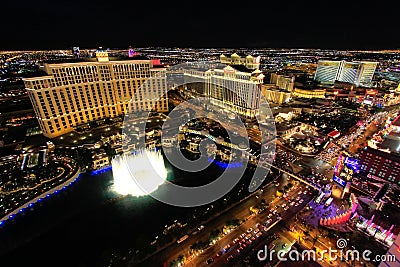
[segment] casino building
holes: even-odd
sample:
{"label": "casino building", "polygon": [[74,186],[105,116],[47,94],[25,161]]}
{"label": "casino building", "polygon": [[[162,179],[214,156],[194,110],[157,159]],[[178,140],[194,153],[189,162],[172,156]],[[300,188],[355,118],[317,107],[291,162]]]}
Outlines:
{"label": "casino building", "polygon": [[51,138],[73,131],[74,127],[92,121],[119,116],[130,112],[155,110],[159,112],[168,111],[166,72],[165,68],[158,68],[154,67],[151,60],[136,60],[131,58],[127,60],[110,60],[106,52],[99,51],[97,55],[97,61],[65,63],[44,64],[44,68],[47,76],[28,78],[24,79],[25,86],[28,93],[41,129],[44,135]]}
{"label": "casino building", "polygon": [[319,82],[323,84],[334,84],[335,81],[347,82],[359,86],[370,86],[374,74],[378,63],[376,62],[362,61],[352,62],[340,61],[320,60],[318,64],[314,79]]}
{"label": "casino building", "polygon": [[[234,113],[245,119],[253,120],[259,112],[261,94],[264,76],[260,70],[251,70],[242,65],[223,65],[211,69],[193,70],[184,70],[184,76],[185,86],[203,92],[204,96],[208,98],[211,104],[217,106]],[[198,89],[199,86],[203,89]]]}

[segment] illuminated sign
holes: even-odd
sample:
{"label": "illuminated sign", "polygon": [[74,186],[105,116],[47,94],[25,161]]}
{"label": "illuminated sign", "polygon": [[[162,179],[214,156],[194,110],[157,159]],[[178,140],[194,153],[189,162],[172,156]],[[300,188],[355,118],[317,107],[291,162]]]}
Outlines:
{"label": "illuminated sign", "polygon": [[347,186],[346,185],[346,181],[344,181],[344,180],[340,178],[335,175],[334,174],[333,179],[335,182],[343,187]]}
{"label": "illuminated sign", "polygon": [[80,55],[80,51],[79,47],[73,47],[73,48],[72,52],[74,56],[79,56]]}
{"label": "illuminated sign", "polygon": [[338,159],[337,163],[335,167],[335,170],[334,174],[337,175],[340,173],[343,167],[344,162],[344,158],[341,153]]}
{"label": "illuminated sign", "polygon": [[157,66],[161,65],[161,63],[160,59],[152,59],[152,64],[153,66]]}
{"label": "illuminated sign", "polygon": [[352,158],[346,157],[344,163],[345,165],[349,167],[354,171],[358,171],[359,167],[359,160]]}

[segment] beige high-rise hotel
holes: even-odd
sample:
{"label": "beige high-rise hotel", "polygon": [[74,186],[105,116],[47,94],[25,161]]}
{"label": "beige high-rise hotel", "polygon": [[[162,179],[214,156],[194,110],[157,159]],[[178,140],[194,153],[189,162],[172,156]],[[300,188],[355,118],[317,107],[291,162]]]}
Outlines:
{"label": "beige high-rise hotel", "polygon": [[45,71],[49,75],[45,76],[23,79],[42,131],[45,136],[52,138],[73,131],[74,127],[88,122],[122,115],[130,112],[155,110],[159,112],[168,111],[166,72],[165,68],[154,68],[151,60],[130,60],[110,61],[104,58],[95,62],[61,63],[45,64]]}

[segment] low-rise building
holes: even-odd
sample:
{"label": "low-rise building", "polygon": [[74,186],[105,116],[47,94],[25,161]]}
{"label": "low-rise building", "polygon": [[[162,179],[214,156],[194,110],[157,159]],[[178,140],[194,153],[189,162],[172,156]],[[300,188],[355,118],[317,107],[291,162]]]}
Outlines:
{"label": "low-rise building", "polygon": [[103,153],[97,154],[92,156],[93,165],[93,169],[100,169],[102,168],[110,165],[109,159],[106,153],[104,151]]}
{"label": "low-rise building", "polygon": [[326,90],[327,89],[305,89],[295,88],[292,94],[293,97],[304,98],[325,98]]}

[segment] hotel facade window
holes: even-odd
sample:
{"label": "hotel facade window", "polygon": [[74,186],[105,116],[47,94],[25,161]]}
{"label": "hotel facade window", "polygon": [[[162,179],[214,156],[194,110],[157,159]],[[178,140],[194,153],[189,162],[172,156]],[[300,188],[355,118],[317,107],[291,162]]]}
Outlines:
{"label": "hotel facade window", "polygon": [[369,174],[375,176],[380,179],[386,180],[390,182],[395,183],[400,185],[400,156],[396,155],[368,147],[361,151],[360,155],[360,159],[361,171],[365,174]]}
{"label": "hotel facade window", "polygon": [[255,118],[259,111],[261,91],[264,75],[258,70],[244,72],[236,70],[233,66],[225,66],[221,69],[216,68],[204,71],[192,71],[194,70],[185,71],[184,76],[185,83],[195,82],[197,87],[200,82],[204,87],[204,95],[209,99],[210,103],[214,105],[230,111],[245,119],[251,120]]}
{"label": "hotel facade window", "polygon": [[323,84],[332,84],[336,81],[346,82],[354,84],[358,86],[370,86],[377,66],[377,62],[361,61],[353,62],[339,61],[319,60],[317,68],[314,78],[317,81]]}
{"label": "hotel facade window", "polygon": [[48,76],[44,76],[24,79],[25,86],[31,101],[41,129],[44,135],[51,138],[73,131],[74,127],[91,121],[119,116],[130,112],[155,110],[159,112],[164,112],[168,111],[166,72],[165,68],[153,68],[151,60],[125,60],[121,61],[91,62],[44,64]]}

